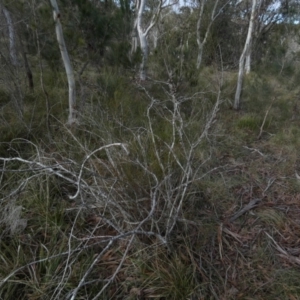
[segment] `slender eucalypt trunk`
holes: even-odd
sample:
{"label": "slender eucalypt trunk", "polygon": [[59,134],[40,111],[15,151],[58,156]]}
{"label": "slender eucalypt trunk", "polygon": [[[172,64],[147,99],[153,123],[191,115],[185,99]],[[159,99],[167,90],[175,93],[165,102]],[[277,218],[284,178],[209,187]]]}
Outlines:
{"label": "slender eucalypt trunk", "polygon": [[13,22],[11,16],[10,11],[4,6],[2,6],[2,10],[5,18],[8,30],[9,42],[9,47],[10,59],[13,66],[17,66],[18,64],[16,47],[15,36],[15,31]]}
{"label": "slender eucalypt trunk", "polygon": [[218,12],[216,15],[216,10],[219,0],[215,0],[215,3],[213,9],[211,13],[210,21],[207,28],[203,40],[201,37],[202,21],[203,17],[204,7],[207,1],[208,0],[199,0],[200,7],[198,19],[197,24],[197,39],[198,51],[196,67],[199,69],[201,65],[202,62],[203,50],[208,38],[210,31],[212,25],[214,21],[219,14]]}
{"label": "slender eucalypt trunk", "polygon": [[65,69],[67,77],[69,90],[69,113],[67,125],[71,125],[77,123],[76,104],[75,78],[73,68],[69,57],[64,38],[61,24],[60,20],[61,16],[56,0],[50,0],[52,6],[54,22],[55,22],[56,35],[63,62]]}
{"label": "slender eucalypt trunk", "polygon": [[[253,31],[255,20],[256,14],[257,0],[252,0],[251,16],[250,18],[247,37],[245,43],[244,48],[240,57],[239,64],[239,68],[235,98],[233,108],[237,111],[240,107],[240,99],[243,82],[244,72],[245,74],[246,68],[246,59],[250,54],[252,41]],[[250,58],[248,61],[247,59],[248,65],[250,62]]]}
{"label": "slender eucalypt trunk", "polygon": [[137,10],[136,19],[133,26],[137,26],[136,27],[138,34],[140,46],[142,54],[142,61],[140,66],[139,75],[140,80],[146,80],[147,75],[146,74],[146,68],[148,57],[148,43],[147,38],[150,31],[154,26],[157,22],[159,16],[163,7],[163,0],[159,0],[159,4],[156,10],[153,14],[152,18],[148,26],[147,25],[145,30],[143,24],[143,15],[145,8],[146,4],[146,0],[137,0],[136,3],[136,8]]}

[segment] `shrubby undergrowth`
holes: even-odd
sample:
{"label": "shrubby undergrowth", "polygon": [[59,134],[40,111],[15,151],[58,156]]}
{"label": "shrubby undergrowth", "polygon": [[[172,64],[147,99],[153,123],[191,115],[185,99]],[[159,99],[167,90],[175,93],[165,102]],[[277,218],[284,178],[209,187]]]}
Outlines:
{"label": "shrubby undergrowth", "polygon": [[[31,120],[31,134],[1,143],[2,153],[9,154],[1,156],[1,229],[1,255],[4,266],[1,271],[0,295],[5,298],[23,294],[25,298],[77,299],[85,296],[89,299],[134,297],[142,293],[174,298],[186,297],[195,293],[199,288],[200,281],[194,277],[196,267],[187,267],[176,249],[176,236],[183,234],[194,221],[194,208],[205,200],[198,186],[201,180],[221,167],[212,167],[209,163],[213,151],[211,143],[214,125],[221,102],[220,87],[208,95],[197,93],[187,97],[179,95],[170,82],[149,82],[149,86],[131,84],[128,90],[128,80],[107,74],[99,77],[99,84],[102,88],[100,97],[94,95],[85,105],[80,118],[80,124],[74,128],[67,127],[51,115],[48,119],[50,123],[44,130],[36,131],[38,124]],[[154,274],[143,280],[144,267]],[[128,276],[139,277],[135,285]],[[161,283],[161,288],[152,290],[152,285]],[[187,116],[186,107],[195,106]],[[160,259],[165,265],[162,269],[158,266]],[[155,267],[162,280],[157,281]],[[123,288],[118,284],[120,276],[123,280]],[[155,263],[151,258],[151,251],[154,255]],[[159,91],[153,96],[151,90]]]}

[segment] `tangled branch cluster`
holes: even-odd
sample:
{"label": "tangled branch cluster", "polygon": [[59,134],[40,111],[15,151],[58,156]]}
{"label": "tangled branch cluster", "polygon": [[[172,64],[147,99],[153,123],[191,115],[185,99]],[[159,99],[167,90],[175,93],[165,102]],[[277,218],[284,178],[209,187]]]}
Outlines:
{"label": "tangled branch cluster", "polygon": [[[176,97],[173,87],[168,84],[168,105],[155,99],[145,90],[149,103],[146,113],[148,126],[135,131],[131,130],[133,139],[125,143],[109,143],[89,152],[86,149],[86,155],[81,163],[60,156],[59,160],[55,155],[47,155],[36,145],[28,141],[14,140],[15,143],[24,142],[31,145],[35,150],[35,154],[27,159],[18,156],[6,158],[0,156],[1,168],[1,175],[0,179],[1,193],[0,205],[7,206],[17,199],[19,195],[25,192],[31,182],[45,175],[54,178],[68,186],[68,203],[74,203],[67,208],[66,212],[76,212],[76,217],[68,236],[68,250],[36,260],[14,270],[0,282],[0,289],[21,270],[45,261],[50,261],[58,257],[65,257],[60,282],[53,294],[51,299],[61,299],[61,293],[69,278],[72,267],[78,256],[85,251],[96,246],[101,249],[86,269],[76,287],[64,295],[65,299],[76,299],[79,290],[89,283],[88,278],[95,266],[115,243],[125,243],[125,248],[118,266],[110,277],[105,279],[103,287],[93,299],[97,299],[115,279],[123,264],[137,237],[146,236],[159,244],[163,244],[171,250],[171,236],[177,223],[185,220],[183,209],[184,203],[188,196],[192,184],[200,180],[215,169],[203,172],[203,167],[209,157],[200,162],[196,160],[197,150],[201,144],[208,136],[209,131],[213,124],[220,104],[220,93],[216,95],[216,100],[210,114],[206,115],[204,126],[196,137],[188,133],[189,127],[180,106],[188,99],[181,99]],[[75,228],[78,216],[85,210],[93,211],[97,217],[94,227],[85,238],[77,236]],[[156,134],[155,121],[157,117],[166,119],[172,132],[167,140],[163,140]],[[6,174],[13,172],[26,176],[18,176],[14,190],[9,190],[4,181]],[[108,233],[99,236],[98,229]],[[16,214],[11,214],[11,218],[20,219]],[[19,223],[19,227],[25,228],[25,223]],[[142,178],[132,178],[136,173]],[[21,205],[15,207],[19,213]],[[105,159],[99,157],[105,153]],[[13,224],[6,221],[7,226]],[[76,137],[72,136],[77,142]]]}

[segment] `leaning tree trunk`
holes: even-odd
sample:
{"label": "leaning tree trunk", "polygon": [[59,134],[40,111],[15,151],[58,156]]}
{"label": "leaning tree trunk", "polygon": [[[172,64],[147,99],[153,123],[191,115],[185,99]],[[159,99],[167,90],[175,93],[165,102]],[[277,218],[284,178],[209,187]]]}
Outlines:
{"label": "leaning tree trunk", "polygon": [[[241,54],[239,62],[239,70],[237,82],[237,87],[236,91],[234,104],[233,108],[237,110],[240,108],[240,99],[242,87],[246,64],[245,63],[246,58],[249,53],[250,55],[252,37],[253,33],[254,21],[255,21],[256,11],[257,0],[252,0],[252,4],[251,15],[249,23],[248,31],[247,36],[242,54]],[[248,62],[250,63],[250,59]]]}
{"label": "leaning tree trunk", "polygon": [[245,59],[245,74],[249,74],[251,70],[251,51],[252,45],[249,45],[249,49]]}
{"label": "leaning tree trunk", "polygon": [[61,24],[60,19],[61,15],[56,0],[50,0],[52,6],[53,12],[53,17],[55,22],[56,34],[61,54],[65,69],[67,77],[69,89],[69,109],[68,124],[71,125],[77,122],[76,109],[76,99],[75,82],[75,78],[73,70],[68,53],[65,43]]}

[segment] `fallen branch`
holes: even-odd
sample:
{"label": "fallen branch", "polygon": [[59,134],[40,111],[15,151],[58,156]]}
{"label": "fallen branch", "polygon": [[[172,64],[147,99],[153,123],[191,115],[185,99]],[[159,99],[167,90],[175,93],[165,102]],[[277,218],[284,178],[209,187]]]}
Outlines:
{"label": "fallen branch", "polygon": [[260,139],[262,135],[264,126],[268,115],[270,110],[272,106],[275,99],[276,99],[275,96],[272,100],[272,101],[270,105],[265,114],[262,124],[260,128],[260,132],[257,138],[258,139]]}
{"label": "fallen branch", "polygon": [[261,198],[258,198],[251,200],[249,203],[240,210],[233,216],[230,218],[230,222],[233,222],[234,221],[242,215],[248,211],[254,208],[255,207],[257,207],[258,203],[261,202],[262,199]]}
{"label": "fallen branch", "polygon": [[278,244],[266,231],[265,233],[271,240],[274,244],[276,249],[280,252],[279,256],[280,256],[289,260],[289,261],[297,264],[300,265],[300,260],[299,258],[292,255],[291,255],[281,247]]}

